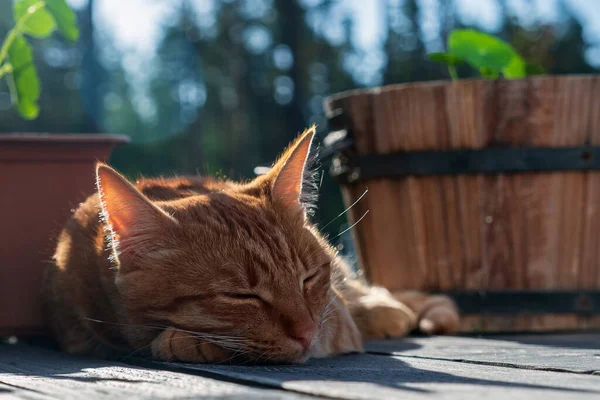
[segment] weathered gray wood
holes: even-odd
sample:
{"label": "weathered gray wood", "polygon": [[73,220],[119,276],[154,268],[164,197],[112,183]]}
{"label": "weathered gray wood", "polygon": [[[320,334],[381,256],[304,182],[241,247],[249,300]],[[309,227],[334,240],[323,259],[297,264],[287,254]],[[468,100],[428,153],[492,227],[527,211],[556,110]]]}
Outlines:
{"label": "weathered gray wood", "polygon": [[395,399],[400,398],[421,399],[530,399],[534,398],[555,399],[600,399],[600,377],[544,371],[517,369],[440,360],[423,359],[406,357],[362,354],[315,360],[303,365],[289,366],[238,366],[196,365],[169,363],[156,363],[156,367],[173,368],[183,368],[189,371],[205,371],[252,383],[257,383],[313,395],[344,399]]}
{"label": "weathered gray wood", "polygon": [[409,338],[399,341],[370,342],[368,348],[381,354],[352,355],[312,361],[304,365],[284,366],[247,366],[195,365],[127,359],[128,364],[76,357],[29,346],[0,345],[0,399],[95,398],[215,398],[266,399],[273,398],[296,399],[310,396],[346,399],[490,399],[596,399],[600,399],[600,376],[524,369],[543,366],[569,371],[586,372],[597,370],[600,365],[600,351],[596,345],[597,336],[583,335],[555,336],[511,336],[480,339],[463,337]]}
{"label": "weathered gray wood", "polygon": [[13,400],[20,399],[43,400],[47,400],[52,398],[52,397],[33,391],[27,390],[22,388],[6,385],[0,383],[0,400]]}
{"label": "weathered gray wood", "polygon": [[102,399],[171,398],[265,399],[299,399],[303,396],[278,390],[250,387],[234,383],[225,382],[200,376],[136,367],[122,363],[76,357],[44,349],[19,345],[0,345],[0,398],[17,398],[40,399],[52,398],[69,399]]}
{"label": "weathered gray wood", "polygon": [[559,334],[555,335],[521,335],[485,336],[480,338],[466,337],[451,337],[445,336],[426,338],[407,338],[400,340],[382,340],[369,342],[366,347],[368,352],[405,356],[479,363],[527,368],[566,371],[592,374],[596,372],[600,374],[600,334]]}

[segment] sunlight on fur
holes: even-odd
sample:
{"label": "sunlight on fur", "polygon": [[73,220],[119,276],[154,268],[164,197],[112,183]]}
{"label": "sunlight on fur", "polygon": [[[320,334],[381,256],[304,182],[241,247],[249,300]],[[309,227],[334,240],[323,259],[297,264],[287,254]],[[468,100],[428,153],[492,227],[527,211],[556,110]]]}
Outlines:
{"label": "sunlight on fur", "polygon": [[46,316],[57,340],[65,351],[104,357],[148,356],[163,360],[199,363],[248,362],[285,363],[304,362],[307,358],[362,351],[364,339],[402,336],[418,328],[427,334],[452,333],[458,326],[458,312],[449,298],[416,292],[393,293],[353,279],[346,266],[307,217],[316,199],[318,173],[312,167],[316,158],[312,148],[315,131],[313,126],[297,138],[267,173],[248,183],[238,183],[205,177],[142,179],[134,185],[106,164],[97,166],[97,193],[81,204],[60,234],[53,265],[48,268],[45,281]]}

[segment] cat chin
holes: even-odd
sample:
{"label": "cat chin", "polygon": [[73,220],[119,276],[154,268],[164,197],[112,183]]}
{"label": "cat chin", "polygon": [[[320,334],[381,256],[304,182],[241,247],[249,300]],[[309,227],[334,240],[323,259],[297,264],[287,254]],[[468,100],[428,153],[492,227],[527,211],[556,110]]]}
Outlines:
{"label": "cat chin", "polygon": [[290,358],[289,362],[293,364],[300,364],[305,363],[310,357],[311,359],[311,352],[310,348],[306,350],[304,350],[300,353]]}
{"label": "cat chin", "polygon": [[307,362],[311,357],[311,356],[310,352],[307,352],[304,354],[293,363],[296,364],[302,364]]}
{"label": "cat chin", "polygon": [[260,356],[255,357],[250,357],[250,359],[243,363],[249,362],[255,364],[277,364],[281,365],[290,364],[302,364],[306,362],[311,356],[311,351],[304,351],[293,354],[264,354],[264,353]]}

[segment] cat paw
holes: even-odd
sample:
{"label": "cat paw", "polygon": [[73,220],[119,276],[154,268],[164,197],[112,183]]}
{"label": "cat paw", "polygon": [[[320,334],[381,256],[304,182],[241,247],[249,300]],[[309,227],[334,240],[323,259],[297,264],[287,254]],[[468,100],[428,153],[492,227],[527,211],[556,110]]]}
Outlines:
{"label": "cat paw", "polygon": [[386,289],[376,287],[372,287],[367,294],[360,297],[352,309],[353,317],[357,324],[364,338],[369,339],[389,338],[405,336],[417,326],[417,319],[415,313],[409,308],[400,302],[396,301]]}
{"label": "cat paw", "polygon": [[194,363],[218,363],[227,361],[231,359],[232,355],[231,353],[211,343],[204,342],[191,335],[190,333],[180,331],[173,328],[166,328],[152,343],[152,354],[154,358],[166,361]]}
{"label": "cat paw", "polygon": [[458,330],[460,319],[458,309],[454,303],[449,297],[441,295],[429,295],[425,293],[416,291],[406,291],[404,292],[393,293],[394,298],[410,307],[415,312],[418,317],[418,330],[422,333],[427,335],[450,334]]}
{"label": "cat paw", "polygon": [[420,316],[419,325],[420,332],[430,335],[437,334],[450,334],[456,332],[459,326],[459,315],[458,310],[453,301],[449,298],[445,296],[430,296],[425,305],[424,310]]}

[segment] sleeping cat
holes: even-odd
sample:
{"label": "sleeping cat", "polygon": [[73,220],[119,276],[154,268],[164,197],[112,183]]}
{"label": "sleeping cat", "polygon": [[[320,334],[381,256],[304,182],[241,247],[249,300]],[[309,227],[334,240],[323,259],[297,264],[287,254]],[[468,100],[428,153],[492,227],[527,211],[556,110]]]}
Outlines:
{"label": "sleeping cat", "polygon": [[121,354],[149,355],[157,359],[198,363],[235,362],[303,362],[306,358],[361,351],[363,339],[401,336],[414,329],[430,334],[453,332],[458,326],[458,312],[449,298],[416,292],[392,294],[383,288],[371,287],[353,278],[334,250],[307,219],[307,208],[311,193],[309,160],[315,131],[314,126],[299,136],[267,173],[246,184],[198,177],[140,180],[134,185],[104,163],[97,166],[97,193],[80,205],[60,235],[53,264],[47,271],[45,293],[49,322],[56,338],[65,351],[105,357]]}

